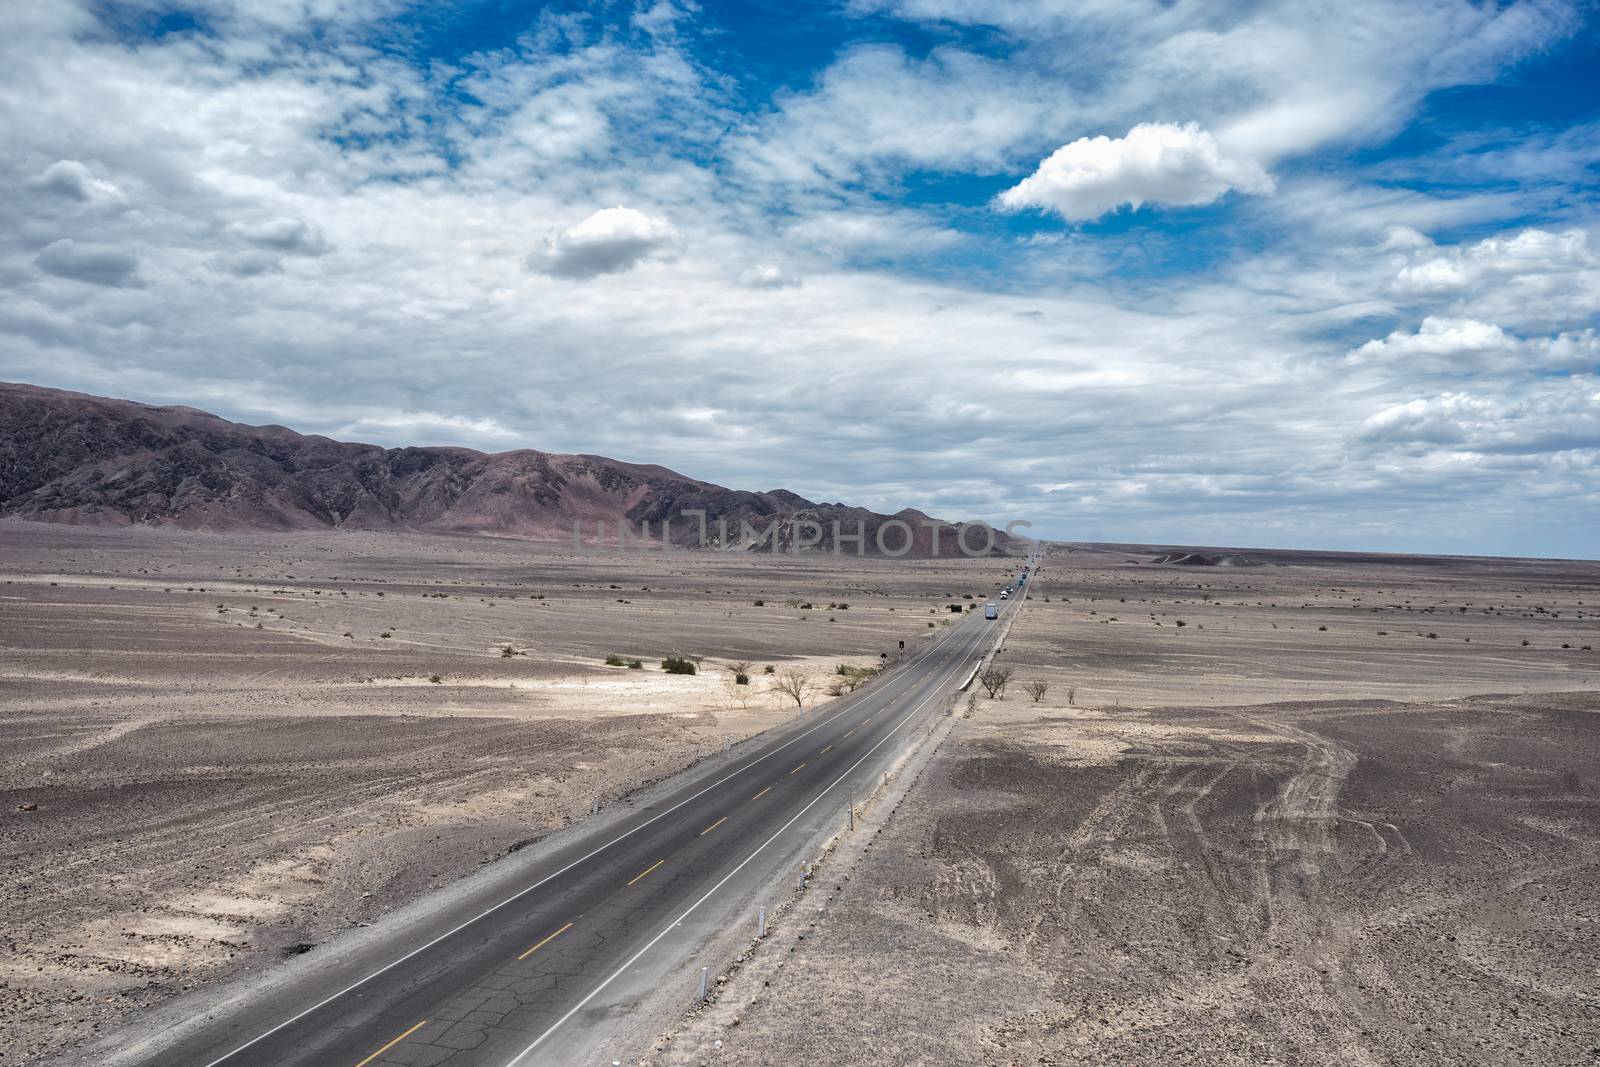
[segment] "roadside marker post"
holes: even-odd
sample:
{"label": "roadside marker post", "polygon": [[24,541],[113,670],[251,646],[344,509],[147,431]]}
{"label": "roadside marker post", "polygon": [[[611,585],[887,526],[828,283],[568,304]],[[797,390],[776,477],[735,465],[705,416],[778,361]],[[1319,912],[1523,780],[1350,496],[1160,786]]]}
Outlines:
{"label": "roadside marker post", "polygon": [[708,979],[709,967],[702,967],[699,978],[699,989],[698,998],[702,1003],[708,999]]}
{"label": "roadside marker post", "polygon": [[766,936],[767,922],[766,907],[763,905],[758,908],[758,938],[763,938]]}

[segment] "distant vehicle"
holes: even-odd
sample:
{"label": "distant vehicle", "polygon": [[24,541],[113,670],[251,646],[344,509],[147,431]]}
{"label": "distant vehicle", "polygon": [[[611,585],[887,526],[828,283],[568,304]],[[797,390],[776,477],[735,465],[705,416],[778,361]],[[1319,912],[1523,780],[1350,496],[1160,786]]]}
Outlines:
{"label": "distant vehicle", "polygon": [[993,603],[989,603],[985,605],[984,614],[985,619],[990,620],[998,619],[998,607]]}
{"label": "distant vehicle", "polygon": [[1010,594],[1010,589],[1005,589],[1000,594],[1000,599],[1004,600],[1009,598]]}

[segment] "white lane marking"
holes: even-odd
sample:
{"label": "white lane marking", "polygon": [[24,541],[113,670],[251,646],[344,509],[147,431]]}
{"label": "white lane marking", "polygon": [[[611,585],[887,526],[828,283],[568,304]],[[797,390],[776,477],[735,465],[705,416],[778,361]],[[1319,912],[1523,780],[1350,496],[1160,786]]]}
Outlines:
{"label": "white lane marking", "polygon": [[800,740],[829,725],[867,699],[881,695],[910,678],[909,669],[956,636],[953,630],[946,638],[930,646],[907,663],[903,672],[890,685],[875,691],[863,691],[860,697],[847,707],[767,753],[743,765],[717,781],[547,876],[508,897],[416,948],[208,1063],[204,1067],[214,1067],[361,986],[565,873],[663,817],[727,782]]}
{"label": "white lane marking", "polygon": [[[935,686],[933,691],[908,712],[874,745],[744,860],[656,935],[651,940],[508,1063],[506,1067],[517,1067],[533,1050],[636,962],[665,936],[671,932],[787,830],[881,747],[929,702],[940,696],[940,691],[950,678],[946,677]],[[962,659],[970,648],[980,642],[972,640],[962,654]]]}

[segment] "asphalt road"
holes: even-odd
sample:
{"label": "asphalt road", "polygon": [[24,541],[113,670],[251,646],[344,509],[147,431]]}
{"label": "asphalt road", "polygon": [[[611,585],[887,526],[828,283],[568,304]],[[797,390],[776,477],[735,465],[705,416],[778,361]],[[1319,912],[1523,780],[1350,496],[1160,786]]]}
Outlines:
{"label": "asphalt road", "polygon": [[[718,767],[624,819],[553,851],[526,873],[523,886],[496,886],[445,911],[404,943],[381,943],[342,957],[309,977],[182,1028],[184,1036],[143,1062],[211,1067],[376,1067],[389,1064],[506,1067],[588,1060],[596,1053],[589,1036],[621,999],[636,998],[706,940],[706,930],[728,921],[728,908],[745,905],[754,887],[825,825],[840,826],[852,796],[864,796],[927,716],[947,706],[944,699],[967,678],[998,625],[972,610],[931,645],[866,689],[818,708],[816,715],[759,740],[739,761]],[[1000,603],[1002,620],[1020,597]]]}

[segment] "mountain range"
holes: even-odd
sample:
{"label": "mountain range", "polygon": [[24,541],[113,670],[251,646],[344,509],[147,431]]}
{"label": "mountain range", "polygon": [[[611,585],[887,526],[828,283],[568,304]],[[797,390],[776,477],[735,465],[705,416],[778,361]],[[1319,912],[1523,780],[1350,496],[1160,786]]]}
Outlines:
{"label": "mountain range", "polygon": [[[935,521],[911,508],[889,515],[839,503],[816,503],[787,490],[739,491],[682,475],[661,466],[525,449],[490,454],[456,446],[387,448],[302,434],[281,426],[242,425],[191,407],[151,405],[23,384],[0,383],[0,514],[31,520],[92,525],[165,525],[210,532],[283,531],[338,528],[406,530],[547,540],[592,539],[600,521],[608,524],[604,543],[614,542],[618,522],[683,547],[764,548],[769,529],[776,547],[857,552],[850,535],[863,530],[865,554],[878,555],[880,528],[895,519],[906,525],[883,530],[881,544],[893,554],[919,558],[959,555],[962,524],[926,525]],[[1022,550],[1018,540],[994,530],[993,551],[999,555]],[[966,538],[974,551],[988,543],[989,534],[974,530]],[[835,522],[846,536],[835,543]],[[912,546],[902,553],[908,527]]]}

